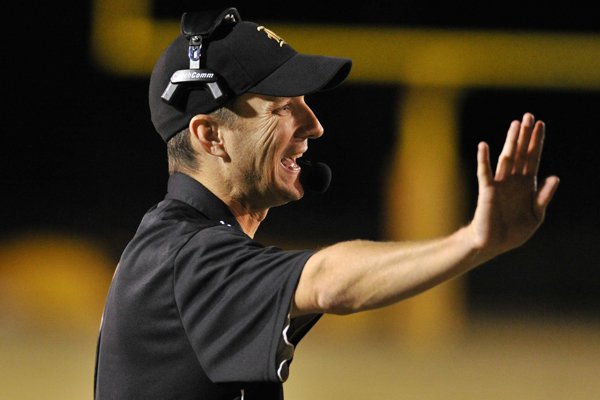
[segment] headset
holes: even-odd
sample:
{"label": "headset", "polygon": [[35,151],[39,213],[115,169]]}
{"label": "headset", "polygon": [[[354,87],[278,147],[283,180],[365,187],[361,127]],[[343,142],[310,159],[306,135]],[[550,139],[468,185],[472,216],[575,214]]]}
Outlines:
{"label": "headset", "polygon": [[161,96],[161,100],[173,106],[183,94],[195,89],[207,87],[215,101],[222,102],[227,98],[227,86],[216,72],[206,68],[202,68],[205,64],[205,56],[202,50],[203,42],[210,38],[217,28],[227,25],[232,25],[242,20],[236,8],[231,7],[224,10],[215,10],[198,13],[183,13],[181,20],[182,33],[189,42],[188,52],[189,64],[189,69],[178,70],[173,73],[167,86]]}

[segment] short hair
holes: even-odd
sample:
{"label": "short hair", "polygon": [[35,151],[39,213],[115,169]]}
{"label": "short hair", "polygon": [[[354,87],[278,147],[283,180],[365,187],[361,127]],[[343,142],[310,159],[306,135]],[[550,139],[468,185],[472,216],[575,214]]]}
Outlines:
{"label": "short hair", "polygon": [[[194,148],[192,144],[192,140],[189,128],[186,127],[170,139],[167,144],[168,170],[170,175],[176,172],[190,172],[197,171],[200,166],[199,154]],[[220,125],[232,127],[238,116],[230,107],[231,104],[228,104],[208,114],[217,121]]]}

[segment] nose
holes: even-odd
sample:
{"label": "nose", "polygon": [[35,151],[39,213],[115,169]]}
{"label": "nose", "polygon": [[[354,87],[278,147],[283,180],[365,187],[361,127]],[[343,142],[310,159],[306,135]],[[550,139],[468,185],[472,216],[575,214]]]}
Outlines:
{"label": "nose", "polygon": [[301,114],[298,116],[299,120],[299,128],[297,131],[296,135],[302,138],[311,139],[315,139],[320,137],[324,134],[324,129],[320,122],[311,108],[302,100]]}

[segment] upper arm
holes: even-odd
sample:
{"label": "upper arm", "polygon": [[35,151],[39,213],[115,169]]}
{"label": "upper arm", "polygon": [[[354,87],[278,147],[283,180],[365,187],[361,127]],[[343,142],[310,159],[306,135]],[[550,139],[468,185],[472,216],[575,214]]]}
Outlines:
{"label": "upper arm", "polygon": [[320,255],[318,251],[310,257],[306,262],[304,267],[300,275],[292,301],[291,316],[295,317],[308,314],[326,312],[320,304],[320,299],[317,288]]}

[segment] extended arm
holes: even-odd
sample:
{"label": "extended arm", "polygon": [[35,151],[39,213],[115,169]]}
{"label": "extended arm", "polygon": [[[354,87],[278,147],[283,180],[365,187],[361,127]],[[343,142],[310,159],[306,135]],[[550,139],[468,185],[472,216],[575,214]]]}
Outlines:
{"label": "extended arm", "polygon": [[339,243],[320,250],[309,259],[300,278],[293,303],[292,316],[315,312],[346,314],[386,306],[424,291],[444,281],[460,275],[500,254],[522,245],[530,238],[543,222],[546,209],[558,187],[559,179],[554,176],[548,178],[540,188],[537,184],[537,176],[544,141],[545,127],[542,121],[535,122],[533,115],[526,113],[521,121],[512,121],[495,172],[492,171],[488,145],[483,142],[479,144],[477,156],[478,200],[473,219],[469,224],[446,237],[427,241],[411,242],[391,242],[351,241]]}

